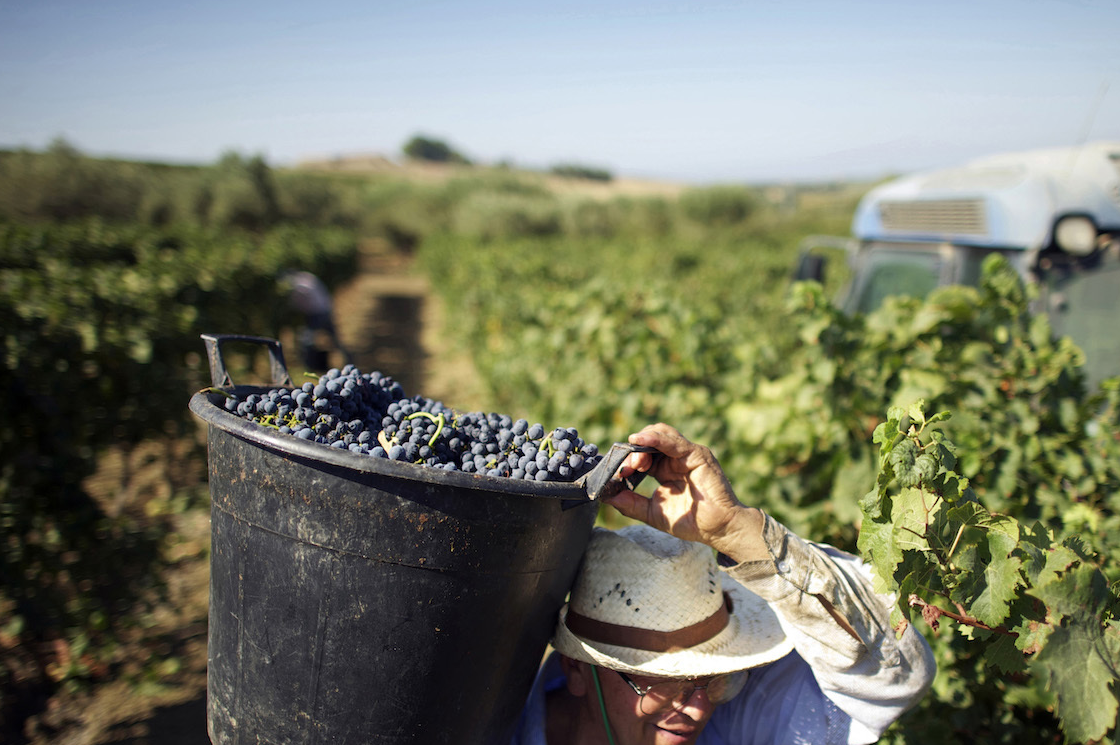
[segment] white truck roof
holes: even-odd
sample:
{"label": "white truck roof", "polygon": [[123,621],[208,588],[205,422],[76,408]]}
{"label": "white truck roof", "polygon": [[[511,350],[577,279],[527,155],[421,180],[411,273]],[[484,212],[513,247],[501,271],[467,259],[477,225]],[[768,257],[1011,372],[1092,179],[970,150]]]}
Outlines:
{"label": "white truck roof", "polygon": [[871,190],[860,203],[853,219],[853,235],[862,240],[947,241],[972,245],[1035,250],[1048,246],[1056,219],[1069,214],[1088,215],[1103,229],[1120,229],[1120,142],[1095,142],[1076,147],[1044,149],[987,156],[956,167],[922,172],[896,179]]}

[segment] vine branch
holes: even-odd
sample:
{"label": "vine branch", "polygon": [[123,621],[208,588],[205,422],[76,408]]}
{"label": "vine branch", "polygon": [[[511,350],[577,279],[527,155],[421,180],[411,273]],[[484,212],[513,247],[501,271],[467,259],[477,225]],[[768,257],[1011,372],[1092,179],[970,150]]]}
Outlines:
{"label": "vine branch", "polygon": [[908,604],[912,607],[919,608],[923,618],[932,629],[936,630],[939,625],[939,619],[944,616],[958,623],[980,629],[1012,637],[1018,637],[1018,633],[1010,630],[1003,626],[995,627],[990,626],[963,612],[954,612],[926,602],[915,594],[911,594],[908,598]]}

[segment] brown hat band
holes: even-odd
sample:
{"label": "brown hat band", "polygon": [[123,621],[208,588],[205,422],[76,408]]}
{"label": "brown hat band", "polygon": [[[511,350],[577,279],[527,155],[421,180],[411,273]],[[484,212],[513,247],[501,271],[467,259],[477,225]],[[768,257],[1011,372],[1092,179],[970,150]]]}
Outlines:
{"label": "brown hat band", "polygon": [[731,598],[724,592],[724,603],[709,617],[687,627],[670,631],[661,631],[614,624],[586,617],[569,609],[565,619],[565,624],[571,632],[590,641],[655,652],[673,652],[696,646],[716,636],[728,625]]}

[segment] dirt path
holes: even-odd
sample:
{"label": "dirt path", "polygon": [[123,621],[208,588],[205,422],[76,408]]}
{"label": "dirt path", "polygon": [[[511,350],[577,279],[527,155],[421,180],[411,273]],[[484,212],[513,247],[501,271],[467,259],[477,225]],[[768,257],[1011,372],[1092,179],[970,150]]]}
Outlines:
{"label": "dirt path", "polygon": [[362,272],[351,282],[336,293],[336,324],[341,338],[359,369],[365,372],[380,371],[399,381],[410,396],[418,394],[441,401],[454,408],[471,411],[487,408],[485,390],[469,358],[450,344],[444,331],[445,309],[441,300],[431,289],[426,278],[415,272],[408,258],[383,255],[384,249],[368,248]]}

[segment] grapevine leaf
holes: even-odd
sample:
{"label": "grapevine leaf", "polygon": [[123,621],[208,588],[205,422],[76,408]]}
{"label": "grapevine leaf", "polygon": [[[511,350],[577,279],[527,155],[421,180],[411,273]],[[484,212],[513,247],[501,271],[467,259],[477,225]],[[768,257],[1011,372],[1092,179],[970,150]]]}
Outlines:
{"label": "grapevine leaf", "polygon": [[1116,721],[1117,699],[1109,688],[1115,676],[1101,655],[1102,636],[1095,620],[1086,617],[1086,622],[1062,626],[1054,630],[1045,648],[1038,654],[1037,661],[1046,670],[1050,689],[1057,695],[1057,711],[1064,734],[1069,742],[1090,742],[1100,739]]}
{"label": "grapevine leaf", "polygon": [[[1019,544],[1020,534],[1020,527],[1018,521],[1008,515],[991,514],[988,526],[988,541],[993,556],[1007,557],[1014,551]],[[1016,558],[1017,564],[1021,562]]]}
{"label": "grapevine leaf", "polygon": [[1102,635],[1102,644],[1097,647],[1099,651],[1111,670],[1114,677],[1120,678],[1120,646],[1120,626],[1117,621],[1112,621],[1104,629]]}
{"label": "grapevine leaf", "polygon": [[948,471],[953,471],[956,467],[956,447],[945,437],[944,433],[938,430],[930,430],[930,436],[931,442],[927,449],[934,451],[942,467]]}
{"label": "grapevine leaf", "polygon": [[858,548],[864,558],[868,560],[876,580],[875,589],[879,592],[894,592],[897,587],[895,579],[895,570],[902,559],[902,554],[894,540],[894,525],[888,519],[884,521],[867,519],[863,521],[858,538]]}
{"label": "grapevine leaf", "polygon": [[926,423],[927,427],[934,424],[947,421],[951,418],[951,412],[947,410],[943,410],[927,418]]}
{"label": "grapevine leaf", "polygon": [[987,530],[982,539],[958,552],[955,562],[962,571],[951,594],[953,600],[966,606],[970,614],[982,623],[994,627],[1001,625],[1007,619],[1010,604],[1016,597],[1018,588],[1023,584],[1021,569],[1022,561],[1016,556],[1011,556],[1007,533],[1002,530]]}
{"label": "grapevine leaf", "polygon": [[[889,418],[887,422],[881,423],[874,430],[873,439],[880,447],[879,457],[880,467],[876,482],[876,488],[880,501],[884,499],[888,489],[894,478],[894,472],[890,462],[890,457],[895,445],[902,441],[902,436],[899,432],[899,422],[896,414],[894,418]],[[873,495],[868,495],[869,500]]]}
{"label": "grapevine leaf", "polygon": [[970,499],[974,496],[969,488],[969,480],[954,472],[950,471],[940,473],[934,483],[934,487],[949,504],[953,504],[959,501]]}
{"label": "grapevine leaf", "polygon": [[1025,671],[1027,667],[1023,652],[1017,648],[1015,637],[1003,634],[997,634],[995,639],[985,648],[984,656],[986,660],[1000,669],[1004,673],[1011,674]]}
{"label": "grapevine leaf", "polygon": [[991,515],[982,505],[975,501],[970,500],[958,503],[948,510],[949,518],[971,527],[985,527]]}
{"label": "grapevine leaf", "polygon": [[904,488],[892,501],[892,516],[894,523],[894,541],[901,550],[916,550],[923,551],[929,549],[929,544],[927,527],[936,515],[942,503],[936,496],[915,488]]}
{"label": "grapevine leaf", "polygon": [[901,603],[896,603],[891,609],[889,620],[890,624],[900,638],[909,622],[909,613],[907,609],[903,607]]}
{"label": "grapevine leaf", "polygon": [[1047,564],[1049,555],[1055,550],[1052,544],[1052,535],[1040,522],[1036,522],[1021,531],[1021,542],[1018,548],[1024,560],[1024,568],[1026,575],[1032,586],[1045,584],[1053,579],[1053,576],[1045,581],[1039,581],[1041,575]]}
{"label": "grapevine leaf", "polygon": [[919,483],[925,485],[932,484],[939,468],[937,463],[933,454],[924,452],[915,458],[915,470],[918,475]]}
{"label": "grapevine leaf", "polygon": [[1078,558],[1073,551],[1063,546],[1059,546],[1044,552],[1044,558],[1043,563],[1037,574],[1031,577],[1032,583],[1037,586],[1047,585],[1055,580],[1061,573],[1066,571]]}
{"label": "grapevine leaf", "polygon": [[914,574],[908,574],[900,579],[898,583],[897,600],[891,609],[890,621],[891,626],[900,637],[910,620],[910,608],[907,600],[911,594],[916,593],[919,589],[919,583]]}
{"label": "grapevine leaf", "polygon": [[865,518],[872,520],[879,520],[882,516],[883,500],[878,490],[872,490],[865,495],[859,502],[859,506]]}
{"label": "grapevine leaf", "polygon": [[924,399],[919,399],[907,408],[907,414],[910,418],[912,422],[921,422],[918,426],[920,430],[925,425],[926,421],[925,415],[924,413],[925,403]]}
{"label": "grapevine leaf", "polygon": [[1001,556],[996,555],[984,570],[983,578],[985,586],[972,602],[970,609],[972,613],[978,620],[991,626],[998,626],[1006,620],[1010,603],[1016,596],[1016,591],[1023,581],[1020,573],[1021,561],[1016,557]]}
{"label": "grapevine leaf", "polygon": [[892,613],[892,625],[896,627],[909,614],[905,602],[909,595],[922,587],[922,581],[930,578],[937,561],[931,550],[929,536],[931,523],[937,519],[942,502],[936,496],[918,489],[906,488],[894,497],[884,500],[889,511],[877,519],[868,519],[863,522],[858,541],[859,549],[872,567],[878,591],[896,594],[899,599],[898,606]]}
{"label": "grapevine leaf", "polygon": [[889,462],[900,485],[905,487],[916,486],[920,483],[921,475],[914,466],[919,453],[918,448],[910,439],[904,439],[896,445],[890,453]]}
{"label": "grapevine leaf", "polygon": [[1062,542],[1062,546],[1071,550],[1081,561],[1088,561],[1091,557],[1091,553],[1080,536],[1074,535],[1070,535]]}
{"label": "grapevine leaf", "polygon": [[991,547],[993,555],[1005,556],[1015,550],[1019,545],[1021,530],[1018,521],[1011,517],[990,512],[977,502],[970,500],[955,504],[948,512],[950,519],[959,521],[968,526],[983,529],[987,534],[987,540]]}
{"label": "grapevine leaf", "polygon": [[893,440],[894,436],[898,431],[898,418],[888,418],[888,421],[878,424],[873,431],[872,439],[874,443],[883,446],[887,445]]}
{"label": "grapevine leaf", "polygon": [[1012,629],[1017,635],[1015,638],[1016,646],[1026,654],[1034,654],[1040,652],[1045,646],[1054,629],[1052,625],[1032,619],[1025,619]]}
{"label": "grapevine leaf", "polygon": [[1048,583],[1034,586],[1029,593],[1046,604],[1050,617],[1054,623],[1060,623],[1065,618],[1087,613],[1099,617],[1105,603],[1109,596],[1109,590],[1106,580],[1099,570],[1090,565],[1082,564]]}

